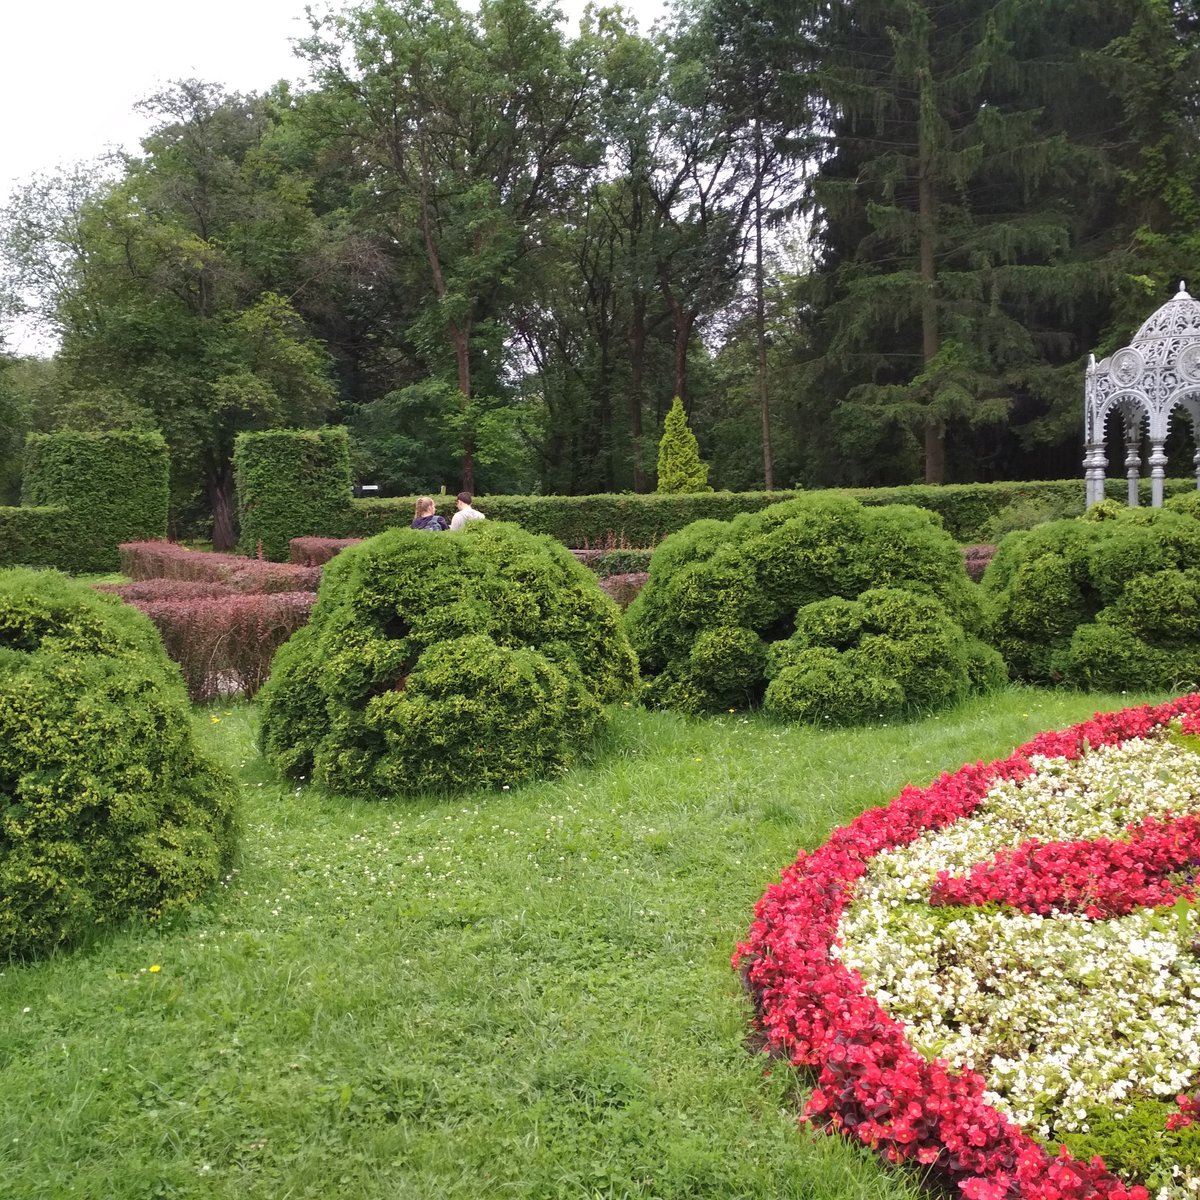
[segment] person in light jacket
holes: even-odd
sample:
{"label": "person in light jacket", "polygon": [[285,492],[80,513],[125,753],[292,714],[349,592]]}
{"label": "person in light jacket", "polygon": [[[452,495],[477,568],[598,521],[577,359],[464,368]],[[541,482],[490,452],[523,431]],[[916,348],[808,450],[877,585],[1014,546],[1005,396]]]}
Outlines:
{"label": "person in light jacket", "polygon": [[485,514],[472,507],[473,496],[470,492],[463,491],[458,494],[456,501],[457,511],[451,520],[449,528],[453,532],[462,530],[468,522],[486,519]]}

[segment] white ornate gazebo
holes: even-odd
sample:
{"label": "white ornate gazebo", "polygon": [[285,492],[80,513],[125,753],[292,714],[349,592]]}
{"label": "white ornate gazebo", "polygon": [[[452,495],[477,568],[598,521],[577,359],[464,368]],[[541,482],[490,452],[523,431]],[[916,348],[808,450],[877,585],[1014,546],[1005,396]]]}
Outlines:
{"label": "white ornate gazebo", "polygon": [[1085,476],[1088,508],[1105,497],[1105,434],[1108,418],[1118,412],[1123,420],[1126,451],[1125,462],[1129,505],[1137,506],[1143,436],[1148,437],[1152,506],[1162,506],[1167,457],[1164,449],[1171,417],[1176,407],[1183,408],[1191,419],[1197,447],[1193,460],[1200,489],[1200,302],[1191,297],[1181,282],[1179,292],[1145,321],[1130,345],[1098,363],[1090,355],[1085,384]]}

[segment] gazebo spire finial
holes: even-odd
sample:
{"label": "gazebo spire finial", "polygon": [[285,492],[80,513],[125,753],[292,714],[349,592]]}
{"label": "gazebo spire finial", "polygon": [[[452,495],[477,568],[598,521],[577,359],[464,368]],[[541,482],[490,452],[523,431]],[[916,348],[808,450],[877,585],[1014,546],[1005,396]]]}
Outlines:
{"label": "gazebo spire finial", "polygon": [[1179,284],[1179,290],[1174,299],[1192,299],[1186,289],[1186,281],[1181,280]]}

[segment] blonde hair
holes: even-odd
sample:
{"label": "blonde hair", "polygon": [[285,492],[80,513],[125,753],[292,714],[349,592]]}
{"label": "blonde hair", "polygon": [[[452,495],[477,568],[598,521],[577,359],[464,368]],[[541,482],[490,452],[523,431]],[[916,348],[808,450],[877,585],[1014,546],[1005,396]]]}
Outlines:
{"label": "blonde hair", "polygon": [[417,517],[429,515],[435,512],[436,508],[435,502],[432,498],[423,496],[417,499],[415,512]]}

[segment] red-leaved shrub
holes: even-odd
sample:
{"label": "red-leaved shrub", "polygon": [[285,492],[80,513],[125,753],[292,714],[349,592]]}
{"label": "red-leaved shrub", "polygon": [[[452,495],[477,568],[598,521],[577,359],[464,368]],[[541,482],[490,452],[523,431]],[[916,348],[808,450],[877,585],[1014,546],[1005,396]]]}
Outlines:
{"label": "red-leaved shrub", "polygon": [[613,575],[600,578],[598,582],[601,589],[608,593],[618,604],[623,610],[629,606],[645,584],[648,578],[648,571]]}
{"label": "red-leaved shrub", "polygon": [[177,601],[211,599],[228,596],[235,593],[229,584],[213,581],[154,578],[126,584],[94,584],[95,590],[111,592],[130,602],[143,601]]}
{"label": "red-leaved shrub", "polygon": [[996,546],[992,542],[963,546],[964,563],[967,575],[976,583],[980,580],[996,551]]}
{"label": "red-leaved shrub", "polygon": [[289,558],[291,563],[310,567],[323,565],[345,548],[359,543],[363,539],[357,538],[340,539],[317,537],[297,537],[289,541]]}
{"label": "red-leaved shrub", "polygon": [[251,698],[267,679],[273,655],[281,644],[307,622],[316,597],[310,590],[173,599],[126,599],[149,617],[158,628],[169,656],[180,665],[192,701],[202,703],[237,691]]}
{"label": "red-leaved shrub", "polygon": [[235,555],[191,550],[173,543],[161,542],[123,543],[119,548],[122,572],[136,581],[165,579],[228,584],[239,593],[315,591],[320,581],[320,567],[302,566],[292,563],[277,563]]}

